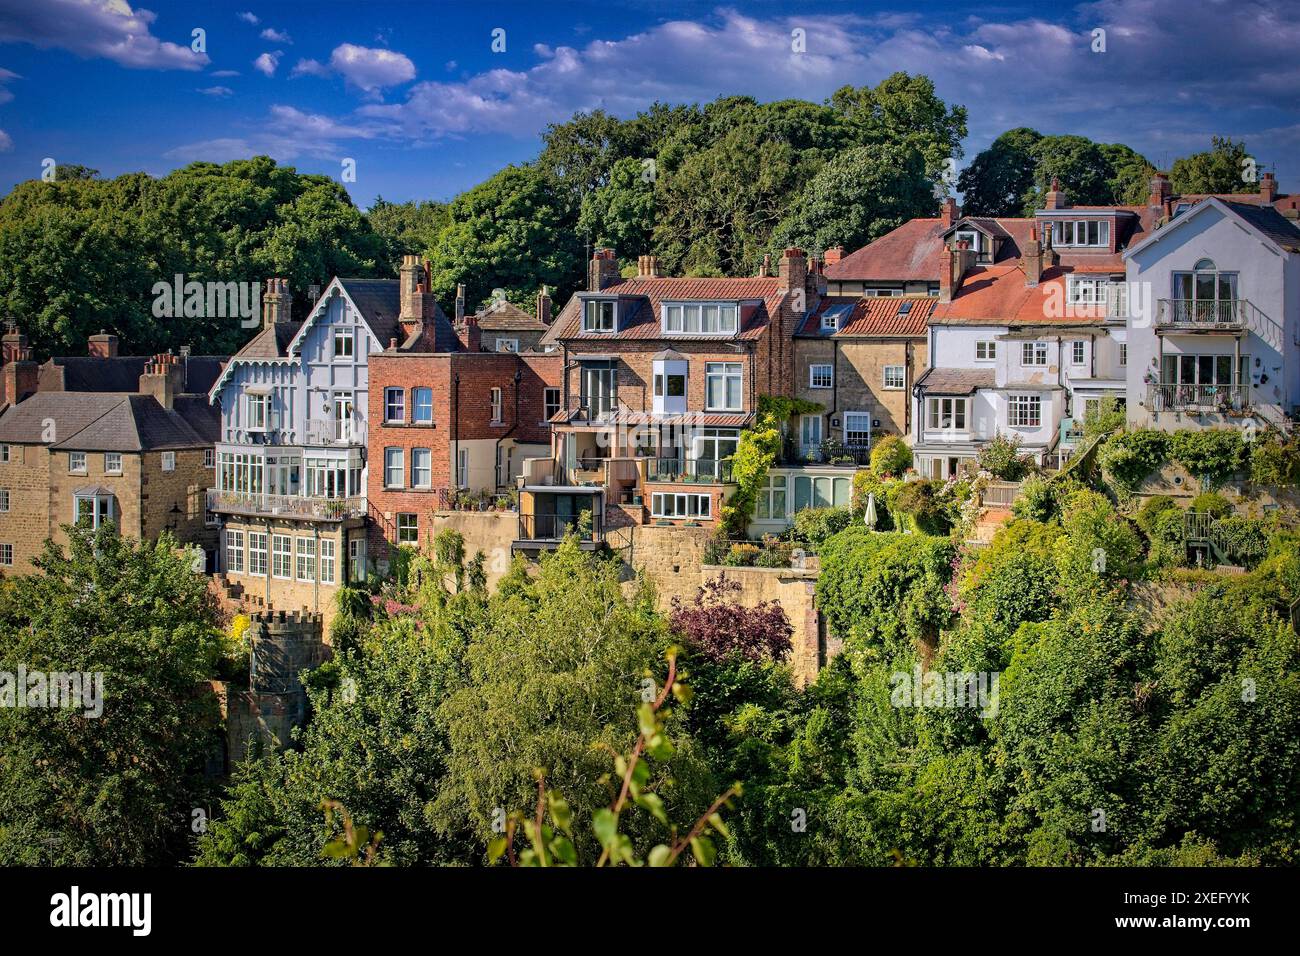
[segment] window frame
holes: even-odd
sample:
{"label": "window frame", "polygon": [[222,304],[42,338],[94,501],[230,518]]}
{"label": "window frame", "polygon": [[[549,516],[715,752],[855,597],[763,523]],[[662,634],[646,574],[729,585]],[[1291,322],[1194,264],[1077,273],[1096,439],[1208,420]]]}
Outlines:
{"label": "window frame", "polygon": [[[834,389],[834,363],[811,363],[809,367],[809,389]],[[824,381],[819,377],[824,375]]]}
{"label": "window frame", "polygon": [[490,423],[494,425],[499,425],[504,423],[503,416],[503,389],[497,385],[490,388],[490,401],[491,419]]}
{"label": "window frame", "polygon": [[[712,495],[707,493],[679,492],[654,492],[651,496],[651,517],[667,520],[712,520]],[[665,511],[663,506],[672,501],[672,513]],[[680,514],[677,509],[680,504],[683,510]]]}
{"label": "window frame", "polygon": [[162,451],[160,461],[160,468],[162,472],[174,472],[176,469],[176,451]]}
{"label": "window frame", "polygon": [[[617,299],[605,298],[592,298],[583,301],[582,320],[581,328],[582,332],[603,334],[611,333],[617,330]],[[605,314],[608,306],[608,315]]]}
{"label": "window frame", "polygon": [[1075,340],[1071,342],[1071,364],[1074,366],[1084,366],[1086,363],[1086,343],[1082,340]]}
{"label": "window frame", "polygon": [[12,543],[0,543],[0,566],[11,567],[14,562],[14,552]]}
{"label": "window frame", "polygon": [[[899,364],[897,365],[884,365],[882,371],[882,390],[904,390],[906,387],[906,364]],[[897,371],[897,384],[890,384],[890,375],[891,371]]]}
{"label": "window frame", "polygon": [[1048,363],[1048,343],[1044,341],[1026,341],[1022,343],[1021,367],[1046,367]]}
{"label": "window frame", "polygon": [[[969,432],[969,398],[957,396],[927,396],[926,411],[926,430],[942,432]],[[944,414],[950,415],[950,424],[944,425]],[[946,414],[944,408],[946,402],[950,407]]]}
{"label": "window frame", "polygon": [[247,534],[247,575],[252,576],[265,577],[269,569],[269,544],[267,532],[249,530]]}
{"label": "window frame", "polygon": [[[548,386],[543,388],[543,422],[549,422],[552,417],[560,411],[561,407],[561,389],[558,387],[552,387]],[[552,402],[552,393],[555,399]]]}
{"label": "window frame", "polygon": [[[384,388],[384,424],[403,424],[406,420],[406,390],[398,386],[389,386]],[[395,410],[398,414],[394,415]]]}
{"label": "window frame", "polygon": [[[317,565],[317,554],[316,539],[309,536],[297,535],[294,539],[294,580],[309,583],[316,581]],[[304,549],[304,544],[311,546]]]}
{"label": "window frame", "polygon": [[[975,361],[979,362],[988,361],[996,361],[997,357],[997,342],[993,340],[975,341]],[[983,355],[979,354],[982,348],[986,354]]]}
{"label": "window frame", "polygon": [[[384,488],[400,490],[405,487],[404,483],[405,477],[405,449],[401,446],[388,446],[384,448],[383,469],[383,478]],[[392,483],[389,477],[395,473],[398,477],[398,483]],[[392,462],[395,457],[395,464]]]}
{"label": "window frame", "polygon": [[1027,393],[1009,393],[1007,399],[1007,413],[1008,427],[1015,428],[1041,428],[1043,420],[1042,395],[1036,392]]}
{"label": "window frame", "polygon": [[[356,361],[356,328],[351,326],[335,325],[333,327],[331,340],[332,344],[331,362],[347,361]],[[341,351],[339,347],[341,341],[346,343],[346,348]]]}
{"label": "window frame", "polygon": [[[105,475],[121,476],[123,472],[123,461],[121,452],[105,452],[103,466]],[[115,459],[117,463],[115,467],[110,464],[110,458]]]}
{"label": "window frame", "polygon": [[[425,447],[412,447],[410,461],[411,475],[411,489],[428,490],[432,488],[432,449]],[[421,470],[418,464],[422,452],[425,462],[424,466]],[[417,476],[422,469],[425,479],[421,482]]]}
{"label": "window frame", "polygon": [[337,567],[336,542],[334,538],[328,537],[323,537],[319,540],[318,559],[319,583],[332,585],[336,583]]}
{"label": "window frame", "polygon": [[[419,545],[419,530],[418,513],[412,512],[398,512],[394,518],[395,537],[398,544],[414,544]],[[413,519],[408,521],[405,519]]]}
{"label": "window frame", "polygon": [[[743,362],[706,362],[705,367],[705,391],[704,402],[706,411],[743,411],[744,403]],[[711,382],[715,379],[721,380],[721,397],[725,404],[719,405],[711,404],[712,387]],[[728,395],[730,382],[734,379],[736,383],[737,401],[732,405]]]}
{"label": "window frame", "polygon": [[[279,534],[273,532],[271,536],[271,575],[273,579],[282,580],[293,580],[294,562],[293,536],[288,534]],[[279,573],[276,568],[282,566],[284,573]]]}

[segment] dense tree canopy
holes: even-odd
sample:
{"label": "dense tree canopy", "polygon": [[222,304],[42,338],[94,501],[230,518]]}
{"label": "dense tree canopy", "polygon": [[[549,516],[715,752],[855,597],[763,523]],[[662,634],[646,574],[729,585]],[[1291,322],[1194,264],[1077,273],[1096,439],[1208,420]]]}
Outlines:
{"label": "dense tree canopy", "polygon": [[1170,170],[1170,185],[1175,193],[1252,193],[1258,191],[1257,170],[1246,149],[1245,143],[1235,141],[1228,137],[1213,136],[1211,150],[1197,153],[1175,160]]}

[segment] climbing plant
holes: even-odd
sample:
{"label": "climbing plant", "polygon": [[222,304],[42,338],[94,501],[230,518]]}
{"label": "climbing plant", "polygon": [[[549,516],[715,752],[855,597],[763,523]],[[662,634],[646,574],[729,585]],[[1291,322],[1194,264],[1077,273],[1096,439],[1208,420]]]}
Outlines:
{"label": "climbing plant", "polygon": [[743,535],[753,513],[759,490],[765,482],[770,468],[775,464],[782,449],[784,424],[795,415],[819,413],[824,407],[816,402],[779,396],[760,396],[754,423],[740,434],[733,462],[733,479],[738,485],[730,500],[721,509],[723,523],[732,535]]}

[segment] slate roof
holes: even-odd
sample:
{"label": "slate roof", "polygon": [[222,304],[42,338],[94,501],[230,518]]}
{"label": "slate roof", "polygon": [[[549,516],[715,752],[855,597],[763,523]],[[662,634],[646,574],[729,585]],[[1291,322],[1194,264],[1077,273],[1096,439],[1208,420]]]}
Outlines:
{"label": "slate roof", "polygon": [[[54,356],[42,366],[40,374],[42,390],[50,388],[79,392],[135,392],[146,364],[152,361],[152,356],[119,356],[111,358],[88,356]],[[229,356],[192,356],[179,360],[186,375],[184,389],[187,393],[199,394],[209,391],[228,360]]]}
{"label": "slate roof", "polygon": [[[711,340],[725,339],[752,340],[760,337],[779,307],[785,293],[780,288],[781,279],[773,277],[706,278],[654,277],[621,280],[603,290],[600,296],[620,296],[619,331],[603,333],[584,333],[581,329],[580,297],[576,294],[571,298],[542,339],[540,345],[561,340],[612,341],[635,339]],[[759,300],[756,308],[741,308],[739,334],[718,336],[663,335],[659,309],[664,300],[738,301]]]}
{"label": "slate roof", "polygon": [[[823,297],[812,312],[807,315],[795,334],[801,337],[835,338],[868,337],[921,337],[926,334],[928,318],[938,303],[937,297],[893,296],[875,296],[871,297]],[[828,308],[839,306],[853,309],[847,319],[841,318],[838,331],[821,329],[821,318]]]}
{"label": "slate roof", "polygon": [[991,369],[970,369],[931,367],[919,378],[916,384],[919,389],[937,394],[950,395],[970,395],[982,388],[992,388],[995,384],[995,371]]}
{"label": "slate roof", "polygon": [[492,305],[477,314],[478,324],[483,331],[544,331],[549,327],[534,315],[526,312],[508,301],[501,301]]}
{"label": "slate roof", "polygon": [[[171,410],[164,409],[151,394],[38,392],[0,414],[0,441],[27,444],[47,444],[61,450],[125,452],[204,447],[213,444],[213,437],[208,437],[210,413],[189,417],[203,401],[198,397],[188,397]],[[47,424],[52,421],[54,442],[47,441]]]}
{"label": "slate roof", "polygon": [[1284,249],[1291,252],[1300,251],[1300,230],[1294,222],[1284,217],[1275,208],[1268,206],[1243,204],[1235,202],[1224,202],[1232,211]]}
{"label": "slate roof", "polygon": [[289,346],[303,325],[301,321],[276,323],[261,330],[240,349],[234,358],[245,359],[271,359],[287,357]]}

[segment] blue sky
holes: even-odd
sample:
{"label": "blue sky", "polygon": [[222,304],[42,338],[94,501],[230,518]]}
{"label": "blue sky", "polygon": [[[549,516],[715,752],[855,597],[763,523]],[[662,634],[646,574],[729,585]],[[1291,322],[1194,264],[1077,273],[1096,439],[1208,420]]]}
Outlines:
{"label": "blue sky", "polygon": [[[873,85],[896,69],[929,74],[946,100],[969,108],[965,162],[1004,129],[1021,125],[1131,145],[1159,165],[1208,146],[1211,133],[1244,138],[1261,168],[1276,168],[1282,191],[1300,191],[1300,0],[1106,0],[1083,4],[910,2],[741,2],[726,4],[608,0],[589,2],[400,3],[329,0],[308,2],[153,0],[134,8],[122,0],[0,0],[0,192],[40,173],[42,159],[88,165],[108,176],[139,169],[158,175],[196,159],[222,161],[265,152],[300,169],[342,178],[342,159],[356,160],[356,183],[345,183],[360,206],[376,197],[448,199],[506,164],[534,158],[545,124],[597,106],[626,117],[654,101],[703,102],[725,94],[822,100],[843,84]],[[193,29],[205,30],[206,52],[191,50]],[[791,50],[794,30],[806,31],[806,51]],[[1105,30],[1106,51],[1092,51],[1095,29]],[[504,30],[505,52],[493,52],[493,30]]]}

